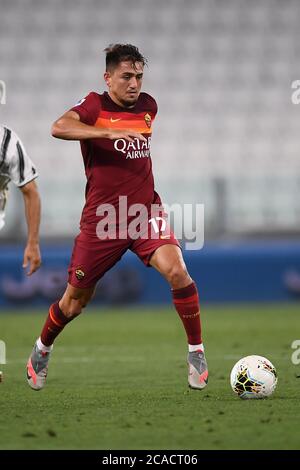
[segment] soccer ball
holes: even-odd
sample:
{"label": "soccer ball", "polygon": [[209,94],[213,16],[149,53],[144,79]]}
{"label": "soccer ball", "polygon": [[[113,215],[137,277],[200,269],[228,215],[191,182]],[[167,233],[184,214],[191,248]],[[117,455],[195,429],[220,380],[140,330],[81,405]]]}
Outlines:
{"label": "soccer ball", "polygon": [[270,396],[275,390],[277,383],[277,376],[276,369],[270,361],[264,357],[256,355],[250,355],[239,360],[234,366],[230,375],[230,382],[233,390],[241,399],[264,398]]}

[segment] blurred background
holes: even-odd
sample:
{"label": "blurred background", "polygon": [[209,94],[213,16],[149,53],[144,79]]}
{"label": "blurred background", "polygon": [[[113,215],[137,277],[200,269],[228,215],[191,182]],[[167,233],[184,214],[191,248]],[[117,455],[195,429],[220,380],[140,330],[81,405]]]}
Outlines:
{"label": "blurred background", "polygon": [[[54,140],[50,134],[51,123],[91,90],[102,92],[105,88],[103,77],[105,58],[103,50],[110,43],[123,42],[137,45],[150,62],[145,74],[144,90],[156,97],[159,108],[152,139],[152,157],[157,190],[167,204],[188,203],[205,204],[205,244],[202,250],[185,252],[186,263],[198,285],[203,301],[297,301],[300,296],[300,158],[299,105],[292,103],[293,82],[299,78],[300,38],[300,3],[296,0],[190,0],[123,0],[58,0],[0,0],[0,79],[6,83],[6,104],[0,106],[0,121],[17,132],[39,172],[38,184],[42,200],[42,217],[41,234],[43,266],[30,280],[22,272],[21,264],[26,232],[22,195],[11,183],[5,226],[0,235],[0,305],[21,305],[51,301],[63,292],[67,276],[67,267],[84,200],[85,177],[79,143]],[[117,267],[107,274],[99,286],[95,300],[110,303],[161,303],[170,301],[169,286],[151,269],[147,269],[129,252]]]}

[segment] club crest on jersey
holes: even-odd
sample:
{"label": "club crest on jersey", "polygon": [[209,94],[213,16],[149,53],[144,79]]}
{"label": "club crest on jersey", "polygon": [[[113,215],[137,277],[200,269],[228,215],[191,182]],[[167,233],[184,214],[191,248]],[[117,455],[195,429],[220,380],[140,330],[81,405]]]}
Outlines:
{"label": "club crest on jersey", "polygon": [[84,278],[85,274],[83,270],[79,268],[78,267],[75,271],[76,278],[79,280],[82,280]]}
{"label": "club crest on jersey", "polygon": [[146,113],[144,117],[145,122],[149,129],[151,126],[151,119],[152,121],[150,114],[148,113]]}

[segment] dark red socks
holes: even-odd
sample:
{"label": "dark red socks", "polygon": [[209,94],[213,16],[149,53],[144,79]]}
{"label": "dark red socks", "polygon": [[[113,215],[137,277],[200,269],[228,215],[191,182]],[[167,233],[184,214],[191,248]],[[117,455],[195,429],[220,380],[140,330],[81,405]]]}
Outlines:
{"label": "dark red socks", "polygon": [[54,340],[59,334],[63,329],[67,323],[74,318],[67,318],[63,313],[59,307],[59,303],[57,302],[50,306],[48,316],[44,325],[41,335],[41,341],[45,346],[49,346],[53,344]]}
{"label": "dark red socks", "polygon": [[194,282],[188,286],[183,288],[177,289],[172,290],[173,302],[176,309],[181,319],[185,329],[188,339],[188,344],[193,345],[198,345],[202,343],[201,334],[200,311],[199,297],[198,295],[197,288]]}

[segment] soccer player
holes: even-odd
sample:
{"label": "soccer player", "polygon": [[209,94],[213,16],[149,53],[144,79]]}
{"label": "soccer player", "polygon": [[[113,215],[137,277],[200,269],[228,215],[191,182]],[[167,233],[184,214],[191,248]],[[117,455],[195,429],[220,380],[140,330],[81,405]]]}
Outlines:
{"label": "soccer player", "polygon": [[[188,383],[191,388],[202,389],[207,385],[208,374],[201,334],[199,299],[196,286],[186,269],[179,243],[163,218],[151,209],[161,205],[160,198],[155,191],[149,147],[153,124],[157,111],[156,101],[149,94],[141,92],[144,66],[147,61],[135,46],[128,44],[115,44],[106,49],[106,69],[104,76],[108,91],[101,94],[91,92],[53,124],[52,135],[57,138],[80,141],[87,179],[86,200],[80,223],[80,232],[75,241],[69,268],[68,285],[62,298],[50,306],[49,312],[40,336],[37,340],[27,364],[27,375],[29,386],[38,391],[45,385],[49,359],[55,339],[67,324],[80,314],[92,297],[97,281],[118,262],[124,253],[129,249],[135,253],[146,266],[151,266],[164,276],[170,285],[174,304],[186,331],[188,342]],[[134,223],[133,210],[137,205],[146,209],[146,225],[142,219],[139,233],[130,231],[128,224]],[[129,209],[125,219],[122,213],[124,198]],[[107,235],[103,237],[104,225],[108,225]]]}
{"label": "soccer player", "polygon": [[27,243],[24,251],[23,264],[23,268],[28,268],[27,274],[30,275],[36,271],[41,265],[41,258],[39,246],[40,206],[40,198],[35,180],[38,175],[36,168],[27,154],[21,141],[15,133],[6,126],[0,125],[0,231],[5,223],[5,209],[8,192],[8,185],[10,181],[20,188],[23,195],[28,234],[27,237]]}

